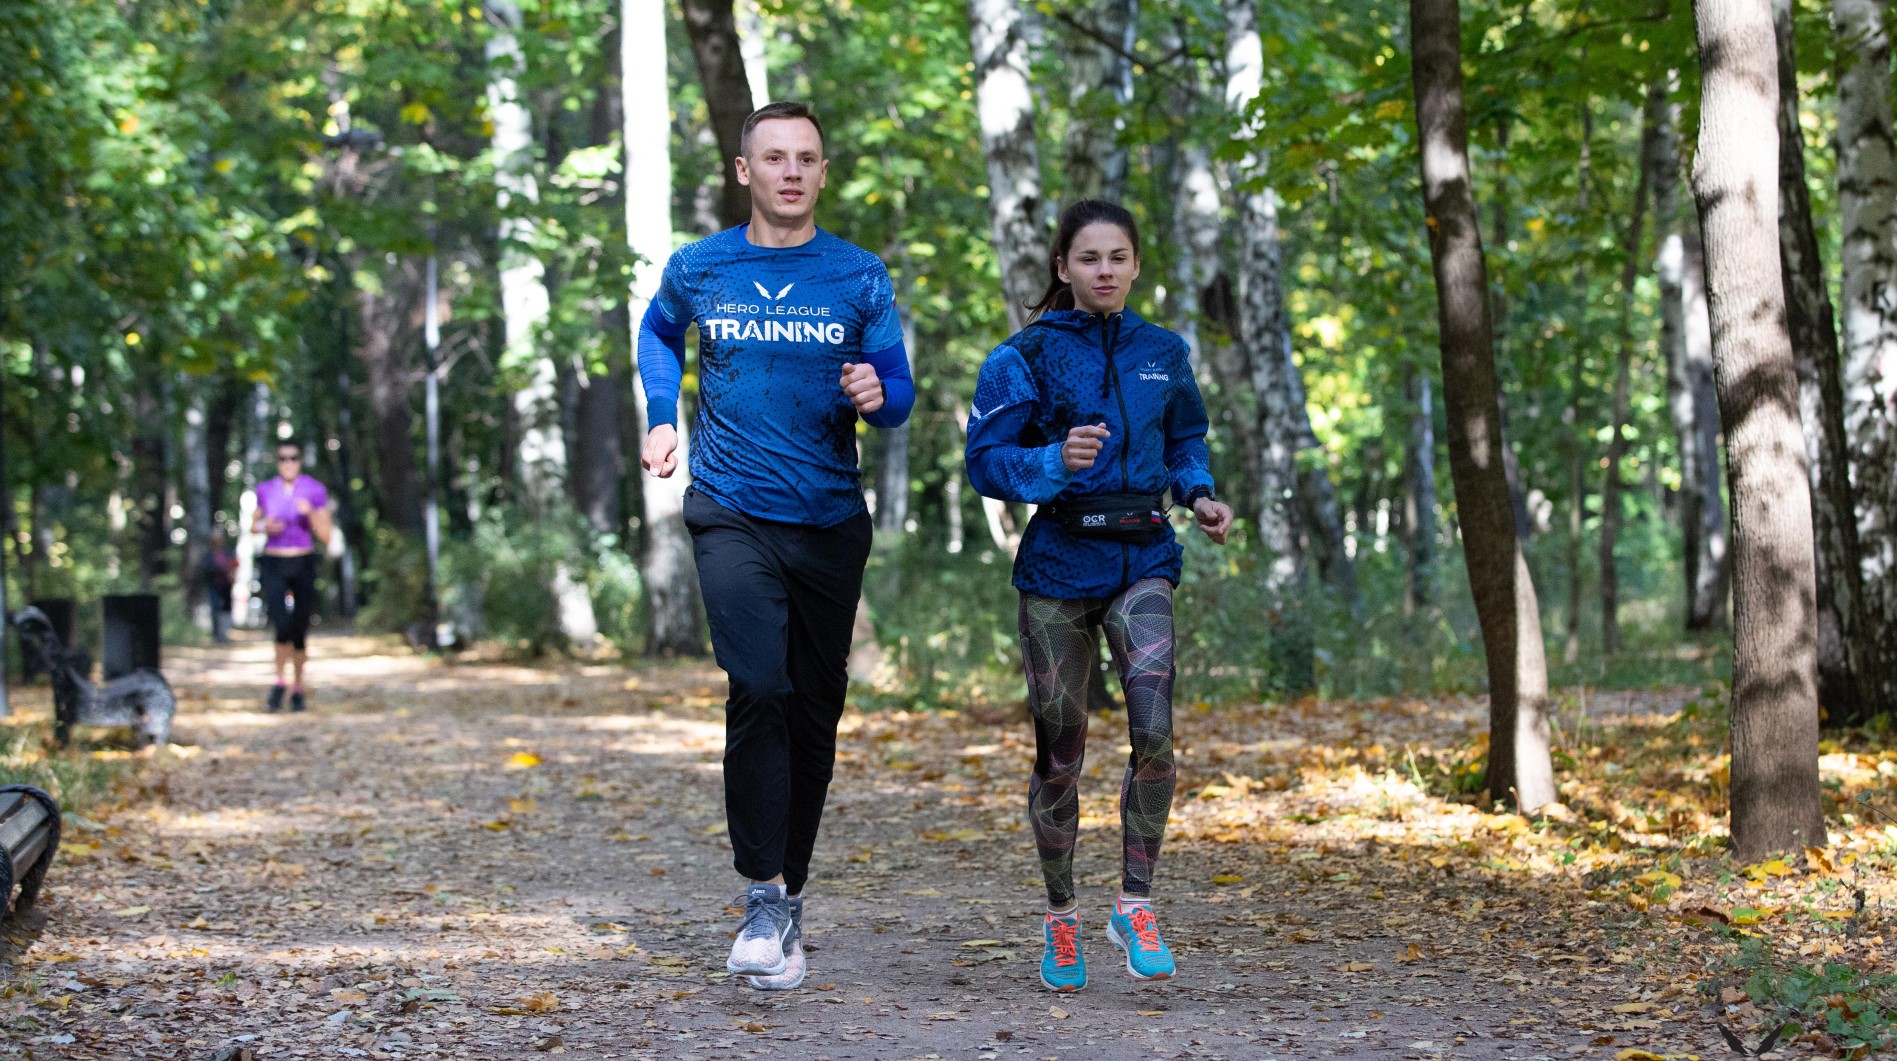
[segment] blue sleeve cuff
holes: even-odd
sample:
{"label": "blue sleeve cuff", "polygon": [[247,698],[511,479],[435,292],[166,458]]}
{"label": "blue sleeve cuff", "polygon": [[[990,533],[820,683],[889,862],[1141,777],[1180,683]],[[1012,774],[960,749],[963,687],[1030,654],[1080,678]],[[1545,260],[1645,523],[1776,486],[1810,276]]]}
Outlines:
{"label": "blue sleeve cuff", "polygon": [[1062,443],[1056,442],[1043,447],[1041,451],[1042,474],[1048,488],[1048,496],[1050,500],[1072,482],[1073,472],[1066,465],[1061,453]]}
{"label": "blue sleeve cuff", "polygon": [[898,427],[907,420],[914,406],[916,394],[907,359],[905,346],[899,336],[894,343],[866,356],[865,361],[874,368],[883,384],[885,399],[884,405],[875,412],[863,415],[865,422],[876,428],[887,429]]}

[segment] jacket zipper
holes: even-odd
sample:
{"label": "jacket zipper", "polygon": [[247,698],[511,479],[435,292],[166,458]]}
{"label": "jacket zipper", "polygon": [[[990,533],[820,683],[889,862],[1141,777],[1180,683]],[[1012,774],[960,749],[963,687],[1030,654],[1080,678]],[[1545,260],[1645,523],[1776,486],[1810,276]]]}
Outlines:
{"label": "jacket zipper", "polygon": [[[1117,336],[1121,318],[1117,315],[1102,314],[1103,342],[1108,376],[1115,395],[1121,417],[1122,431],[1126,437],[1122,443],[1122,448],[1128,448],[1132,442],[1130,422],[1124,399],[1124,394],[1114,355],[1114,341]],[[1130,543],[1122,542],[1122,574],[1120,585],[1124,591],[1130,574]],[[1123,453],[1121,459],[1122,494],[1130,494],[1129,454]]]}

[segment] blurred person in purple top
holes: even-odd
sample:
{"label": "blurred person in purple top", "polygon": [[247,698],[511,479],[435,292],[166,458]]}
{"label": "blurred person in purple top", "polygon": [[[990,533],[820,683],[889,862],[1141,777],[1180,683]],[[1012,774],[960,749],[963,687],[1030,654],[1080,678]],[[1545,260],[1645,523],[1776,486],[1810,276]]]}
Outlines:
{"label": "blurred person in purple top", "polygon": [[285,671],[292,671],[288,708],[295,713],[307,709],[304,672],[307,659],[306,640],[312,612],[316,604],[317,544],[328,544],[332,528],[328,492],[320,482],[302,474],[303,453],[300,443],[285,440],[276,447],[277,476],[258,484],[251,530],[267,535],[259,566],[262,596],[275,634],[276,681],[268,696],[266,709],[273,712],[283,709],[286,689]]}

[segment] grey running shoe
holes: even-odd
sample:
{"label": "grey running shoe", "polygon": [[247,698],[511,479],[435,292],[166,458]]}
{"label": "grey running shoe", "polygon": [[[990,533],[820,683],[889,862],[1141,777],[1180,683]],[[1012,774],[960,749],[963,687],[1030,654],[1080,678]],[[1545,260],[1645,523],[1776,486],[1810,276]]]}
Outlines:
{"label": "grey running shoe", "polygon": [[744,915],[727,962],[727,971],[734,975],[774,977],[783,973],[787,966],[786,953],[793,924],[789,900],[783,893],[781,886],[769,884],[753,884],[747,889]]}
{"label": "grey running shoe", "polygon": [[800,986],[806,975],[806,960],[801,938],[801,925],[804,909],[804,898],[798,897],[788,899],[791,917],[791,926],[785,949],[786,968],[784,972],[775,976],[754,976],[746,977],[750,986],[762,990],[789,990]]}

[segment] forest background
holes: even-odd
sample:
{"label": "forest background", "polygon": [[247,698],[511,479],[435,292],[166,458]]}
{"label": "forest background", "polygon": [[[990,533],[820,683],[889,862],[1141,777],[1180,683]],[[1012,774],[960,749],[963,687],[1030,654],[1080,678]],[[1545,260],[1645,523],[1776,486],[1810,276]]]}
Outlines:
{"label": "forest background", "polygon": [[[1681,888],[1682,858],[1723,857],[1727,811],[1737,855],[1717,885],[1793,889],[1779,906],[1697,907],[1763,971],[1755,925],[1781,917],[1800,953],[1881,961],[1872,931],[1897,853],[1892,727],[1897,651],[1897,205],[1886,6],[1863,0],[1690,5],[1682,0],[1476,2],[768,0],[0,0],[0,526],[7,602],[158,591],[173,644],[206,636],[206,554],[216,532],[249,564],[248,505],[278,439],[302,441],[338,512],[322,625],[401,633],[418,647],[627,660],[707,651],[678,505],[684,484],[637,473],[643,413],[628,337],[670,249],[749,216],[728,166],[744,114],[766,99],[808,99],[823,117],[832,167],[819,223],[882,256],[893,274],[919,390],[906,427],[859,436],[878,539],[860,615],[857,704],[872,709],[1015,707],[1024,696],[1007,569],[1029,511],[972,495],[960,459],[974,373],[1045,281],[1047,236],[1061,205],[1089,195],[1123,200],[1142,222],[1145,251],[1133,308],[1187,337],[1212,417],[1215,471],[1241,522],[1223,552],[1191,536],[1180,600],[1180,689],[1192,710],[1363,702],[1338,718],[1398,719],[1403,701],[1488,695],[1492,740],[1401,756],[1376,743],[1361,760],[1445,799],[1534,810],[1550,867],[1598,857],[1587,899],[1645,910]],[[1812,964],[1752,991],[1813,1021],[1873,1022],[1832,1042],[1885,1045],[1897,1038],[1897,982]],[[1778,133],[1777,217],[1734,217],[1735,129]],[[1599,730],[1586,705],[1600,689],[1652,690],[1672,707],[1641,731]],[[1746,428],[1766,391],[1799,407],[1774,438]],[[1734,86],[1767,84],[1776,59],[1780,107],[1741,113]],[[1499,439],[1478,429],[1491,364]],[[1470,467],[1496,472],[1492,496],[1472,505]],[[1443,264],[1473,249],[1486,274]]]}
{"label": "forest background", "polygon": [[[274,440],[303,440],[334,496],[341,529],[324,617],[442,642],[655,656],[706,650],[673,483],[635,474],[642,416],[627,335],[668,249],[748,216],[727,166],[743,114],[767,98],[811,99],[824,119],[833,166],[819,221],[884,257],[894,277],[918,380],[917,413],[902,431],[862,433],[864,473],[879,530],[857,659],[866,694],[899,706],[943,706],[1022,695],[1006,568],[1028,513],[965,490],[960,447],[976,369],[1043,281],[1048,225],[1061,204],[1095,194],[1126,201],[1145,227],[1136,309],[1186,335],[1213,415],[1215,471],[1242,516],[1235,549],[1191,542],[1181,598],[1183,687],[1193,700],[1479,693],[1486,682],[1461,516],[1439,453],[1449,435],[1430,238],[1419,174],[1409,12],[1403,3],[892,3],[318,0],[287,4],[213,0],[0,2],[0,361],[5,385],[6,589],[11,602],[142,588],[164,592],[174,640],[205,624],[204,553],[219,529],[249,556],[245,487],[267,474]],[[1467,4],[1459,26],[1471,165],[1486,256],[1513,531],[1531,572],[1555,688],[1722,683],[1730,673],[1728,524],[1712,341],[1696,216],[1681,184],[1693,161],[1701,88],[1693,12],[1680,2]],[[1810,214],[1785,224],[1787,277],[1807,263],[1830,328],[1836,289],[1846,351],[1798,337],[1810,395],[1845,377],[1844,398],[1806,412],[1812,466],[1844,493],[1855,553],[1833,553],[1820,512],[1817,639],[1824,704],[1833,725],[1889,717],[1874,661],[1889,630],[1888,416],[1872,397],[1893,337],[1853,325],[1890,285],[1889,55],[1880,6],[1778,4],[1789,149]],[[1823,425],[1848,418],[1851,475],[1832,475]]]}

